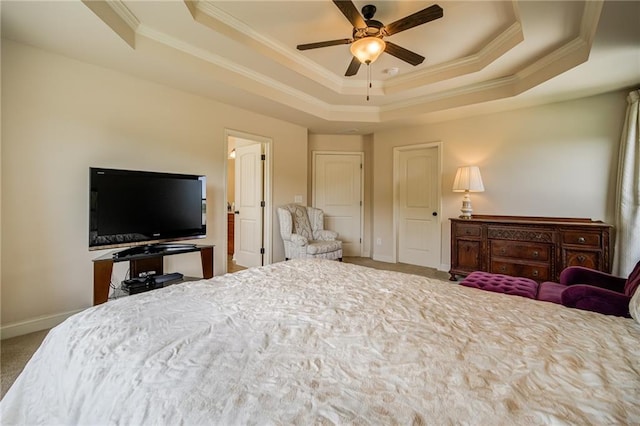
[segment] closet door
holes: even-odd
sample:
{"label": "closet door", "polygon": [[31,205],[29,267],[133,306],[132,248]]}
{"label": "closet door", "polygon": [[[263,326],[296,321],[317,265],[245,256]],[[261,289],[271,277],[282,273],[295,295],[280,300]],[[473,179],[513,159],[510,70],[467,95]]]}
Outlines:
{"label": "closet door", "polygon": [[339,233],[338,239],[342,240],[343,256],[362,256],[363,192],[363,153],[325,152],[313,152],[313,181],[312,185],[313,197],[313,206],[323,210],[325,219],[324,224],[325,228]]}
{"label": "closet door", "polygon": [[396,152],[395,173],[395,179],[397,242],[397,261],[402,263],[437,268],[439,264],[440,254],[440,235],[438,178],[439,174],[439,147],[402,148]]}

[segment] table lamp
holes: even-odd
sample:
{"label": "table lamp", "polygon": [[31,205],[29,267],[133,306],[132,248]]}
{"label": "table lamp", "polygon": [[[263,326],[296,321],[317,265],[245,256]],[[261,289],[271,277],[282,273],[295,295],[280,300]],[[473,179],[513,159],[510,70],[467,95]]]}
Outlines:
{"label": "table lamp", "polygon": [[464,192],[464,196],[463,198],[460,218],[465,219],[471,219],[472,208],[469,193],[472,192],[483,192],[484,188],[479,168],[476,166],[464,166],[458,168],[456,174],[453,185],[453,192]]}

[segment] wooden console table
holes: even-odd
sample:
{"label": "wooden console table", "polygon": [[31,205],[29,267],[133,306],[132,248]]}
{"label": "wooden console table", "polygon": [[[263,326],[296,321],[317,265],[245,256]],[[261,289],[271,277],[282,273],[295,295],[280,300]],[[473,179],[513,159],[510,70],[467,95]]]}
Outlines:
{"label": "wooden console table", "polygon": [[451,260],[450,279],[455,280],[457,275],[465,276],[475,270],[530,278],[539,282],[546,281],[557,281],[562,270],[569,266],[582,266],[610,273],[611,267],[610,257],[611,249],[610,233],[613,226],[589,219],[504,216],[487,216],[475,215],[470,219],[451,218]]}
{"label": "wooden console table", "polygon": [[194,252],[200,252],[203,275],[205,279],[213,277],[213,245],[199,245],[197,246],[174,249],[167,249],[155,251],[148,253],[135,254],[130,256],[114,257],[114,253],[106,254],[93,260],[94,264],[94,279],[93,304],[96,305],[106,302],[108,299],[113,266],[114,262],[130,261],[130,277],[138,277],[142,272],[153,271],[158,275],[163,274],[163,260],[165,256]]}

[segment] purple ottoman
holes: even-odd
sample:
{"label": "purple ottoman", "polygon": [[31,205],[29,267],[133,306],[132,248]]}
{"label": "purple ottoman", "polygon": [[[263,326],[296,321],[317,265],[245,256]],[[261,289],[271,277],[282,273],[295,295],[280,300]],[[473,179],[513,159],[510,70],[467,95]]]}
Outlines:
{"label": "purple ottoman", "polygon": [[495,292],[521,296],[533,299],[536,299],[539,284],[535,281],[531,279],[520,277],[516,277],[479,271],[475,271],[466,277],[460,284],[469,287]]}

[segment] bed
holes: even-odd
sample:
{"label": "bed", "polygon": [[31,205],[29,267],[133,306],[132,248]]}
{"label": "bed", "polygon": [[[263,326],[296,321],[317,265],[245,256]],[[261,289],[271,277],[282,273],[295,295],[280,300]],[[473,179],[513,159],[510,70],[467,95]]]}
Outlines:
{"label": "bed", "polygon": [[632,319],[613,317],[520,297],[488,292],[428,278],[320,259],[298,259],[157,290],[119,299],[85,310],[53,328],[0,404],[3,424],[365,424],[640,424],[640,325]]}

